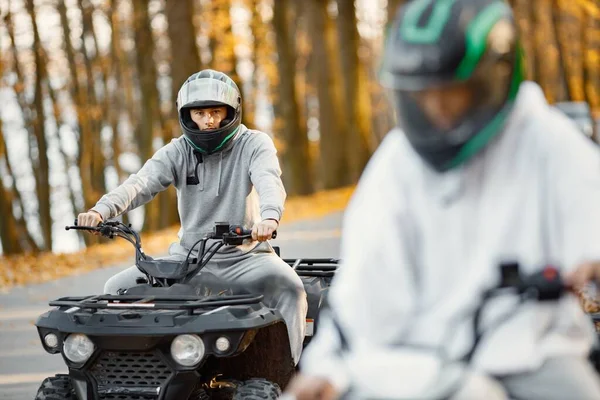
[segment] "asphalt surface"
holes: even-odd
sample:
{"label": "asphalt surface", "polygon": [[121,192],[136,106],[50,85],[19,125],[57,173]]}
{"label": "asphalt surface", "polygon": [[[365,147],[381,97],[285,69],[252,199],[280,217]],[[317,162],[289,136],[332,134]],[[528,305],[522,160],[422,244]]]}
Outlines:
{"label": "asphalt surface", "polygon": [[[101,293],[105,281],[111,276],[129,266],[131,262],[120,265],[102,269],[41,284],[15,288],[8,292],[0,295],[0,399],[21,400],[32,400],[42,380],[57,373],[67,373],[61,355],[50,355],[43,350],[34,324],[38,316],[48,310],[48,301],[64,296],[92,295]],[[339,237],[341,221],[341,214],[337,213],[319,219],[282,225],[279,230],[279,238],[271,243],[281,247],[282,258],[339,257]]]}

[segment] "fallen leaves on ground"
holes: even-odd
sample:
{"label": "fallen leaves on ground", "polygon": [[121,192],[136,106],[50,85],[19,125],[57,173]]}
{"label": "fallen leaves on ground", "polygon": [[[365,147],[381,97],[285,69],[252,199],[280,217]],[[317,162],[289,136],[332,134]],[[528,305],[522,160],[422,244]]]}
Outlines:
{"label": "fallen leaves on ground", "polygon": [[[44,253],[37,255],[24,255],[0,257],[0,290],[6,291],[13,286],[44,282],[67,276],[83,273],[99,268],[113,266],[117,264],[129,262],[133,263],[134,257],[133,248],[127,241],[115,239],[109,243],[96,245],[74,253]],[[354,190],[353,186],[340,189],[320,192],[307,196],[290,197],[286,202],[284,215],[282,223],[288,223],[300,220],[320,217],[330,213],[343,210],[347,204]],[[177,240],[177,234],[179,226],[169,228],[142,236],[142,244],[145,253],[152,255],[164,254],[171,243]]]}

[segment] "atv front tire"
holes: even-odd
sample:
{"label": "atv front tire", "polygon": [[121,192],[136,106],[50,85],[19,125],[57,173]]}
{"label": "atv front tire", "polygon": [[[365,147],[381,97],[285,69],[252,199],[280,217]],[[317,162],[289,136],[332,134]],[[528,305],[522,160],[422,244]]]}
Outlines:
{"label": "atv front tire", "polygon": [[201,389],[196,389],[188,398],[188,400],[209,400],[212,398],[211,397],[205,390],[200,388]]}
{"label": "atv front tire", "polygon": [[243,382],[236,390],[233,396],[233,400],[277,400],[281,394],[281,390],[278,385],[267,380],[255,378]]}
{"label": "atv front tire", "polygon": [[34,400],[76,400],[75,394],[71,384],[71,381],[68,375],[58,375],[46,378],[42,383],[38,391]]}

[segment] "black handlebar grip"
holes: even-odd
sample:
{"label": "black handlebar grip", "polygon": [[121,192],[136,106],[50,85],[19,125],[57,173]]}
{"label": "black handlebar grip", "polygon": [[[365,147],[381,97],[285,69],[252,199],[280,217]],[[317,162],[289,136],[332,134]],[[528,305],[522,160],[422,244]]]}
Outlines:
{"label": "black handlebar grip", "polygon": [[[235,226],[232,230],[232,232],[240,236],[251,236],[252,232],[252,229],[244,229],[243,227],[239,226]],[[277,235],[277,230],[275,230],[272,234],[271,240],[272,239],[276,239]]]}
{"label": "black handlebar grip", "polygon": [[74,221],[73,225],[71,226],[65,226],[65,230],[76,229],[77,225],[77,217]]}

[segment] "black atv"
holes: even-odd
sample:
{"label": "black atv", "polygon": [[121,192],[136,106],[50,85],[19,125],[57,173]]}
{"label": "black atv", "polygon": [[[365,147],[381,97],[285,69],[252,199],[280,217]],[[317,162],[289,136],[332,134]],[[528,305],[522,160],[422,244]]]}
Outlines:
{"label": "black atv", "polygon": [[[43,380],[35,400],[200,400],[212,398],[254,399],[276,399],[295,372],[285,324],[279,312],[263,305],[261,293],[246,293],[200,271],[222,246],[240,244],[251,236],[251,231],[217,222],[212,233],[199,240],[191,249],[199,245],[198,259],[190,258],[191,250],[185,262],[154,259],[143,252],[139,235],[128,226],[116,221],[108,221],[96,227],[70,226],[65,228],[95,231],[109,238],[120,237],[135,245],[135,264],[146,277],[136,285],[115,295],[98,295],[79,297],[64,297],[49,303],[54,308],[39,317],[36,326],[44,349],[51,354],[61,353],[69,371],[68,375],[57,375]],[[284,259],[303,280],[308,297],[308,305],[306,345],[317,329],[317,318],[338,263],[337,259]]]}

